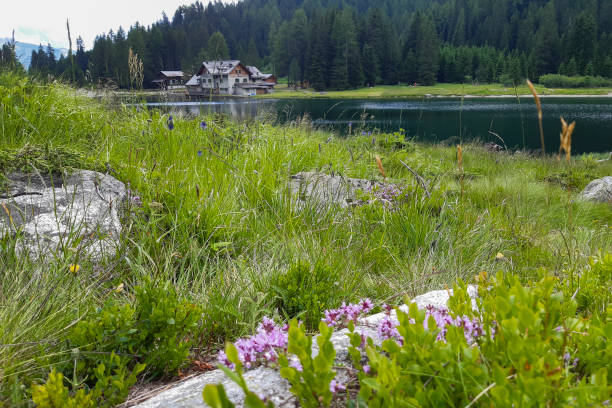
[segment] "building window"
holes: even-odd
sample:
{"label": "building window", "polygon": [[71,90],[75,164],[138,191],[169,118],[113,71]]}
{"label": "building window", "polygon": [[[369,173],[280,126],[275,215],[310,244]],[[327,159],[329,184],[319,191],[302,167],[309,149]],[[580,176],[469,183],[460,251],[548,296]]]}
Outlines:
{"label": "building window", "polygon": [[244,83],[248,82],[248,78],[244,78],[243,81]]}

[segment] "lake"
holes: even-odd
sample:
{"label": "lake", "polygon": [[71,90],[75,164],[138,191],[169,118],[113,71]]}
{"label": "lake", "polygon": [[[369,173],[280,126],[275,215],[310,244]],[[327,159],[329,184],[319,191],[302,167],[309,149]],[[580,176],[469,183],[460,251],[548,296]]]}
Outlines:
{"label": "lake", "polygon": [[[225,113],[239,120],[246,120],[259,116],[275,117],[280,123],[287,123],[307,114],[314,126],[330,129],[339,135],[386,132],[393,132],[404,129],[408,137],[423,141],[445,141],[458,144],[459,139],[489,141],[515,149],[519,148],[540,149],[540,141],[536,107],[532,98],[523,98],[485,97],[453,98],[426,97],[417,99],[393,99],[389,100],[369,99],[279,99],[228,98],[194,102],[170,101],[146,103],[151,108],[182,115],[198,115],[210,113]],[[577,121],[572,143],[572,153],[604,152],[612,150],[612,97],[549,97],[542,100],[546,149],[550,153],[559,149],[560,115],[569,122]]]}

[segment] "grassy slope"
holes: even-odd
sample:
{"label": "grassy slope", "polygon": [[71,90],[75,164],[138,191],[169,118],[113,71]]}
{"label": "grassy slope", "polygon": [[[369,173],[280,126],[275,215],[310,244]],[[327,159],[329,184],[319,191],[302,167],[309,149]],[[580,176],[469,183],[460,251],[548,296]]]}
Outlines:
{"label": "grassy slope", "polygon": [[[312,89],[295,91],[282,85],[277,86],[273,94],[258,96],[262,98],[381,98],[416,97],[429,95],[440,96],[459,96],[463,95],[486,96],[515,95],[515,89],[511,87],[505,87],[500,84],[484,84],[480,85],[462,84],[437,84],[433,86],[421,86],[413,87],[404,85],[384,86],[379,86],[342,91],[316,92]],[[566,89],[549,89],[542,86],[535,86],[541,95],[608,95],[612,92],[612,88],[598,88],[588,89],[584,88]],[[529,89],[523,85],[516,89],[519,95],[530,95]]]}
{"label": "grassy slope", "polygon": [[[133,110],[111,111],[61,86],[42,86],[0,75],[0,158],[10,149],[22,149],[25,144],[47,147],[41,151],[60,151],[66,149],[79,153],[81,165],[99,167],[108,161],[123,181],[129,182],[143,197],[144,207],[130,218],[120,256],[97,266],[80,259],[81,271],[74,277],[66,269],[76,256],[70,249],[41,263],[15,254],[12,238],[0,240],[0,344],[12,346],[0,347],[0,400],[19,399],[23,392],[14,380],[44,379],[48,365],[72,358],[62,341],[72,324],[111,296],[131,303],[131,287],[147,276],[172,280],[182,295],[204,306],[205,313],[200,340],[202,349],[251,331],[260,317],[277,313],[271,288],[275,278],[298,260],[321,262],[337,273],[337,291],[327,306],[368,296],[380,302],[404,293],[413,295],[435,288],[443,288],[459,278],[469,279],[483,270],[491,273],[502,270],[529,278],[542,266],[561,274],[574,271],[601,248],[612,248],[612,212],[609,207],[575,200],[577,192],[591,179],[612,174],[612,162],[598,163],[590,156],[574,158],[570,167],[555,160],[534,158],[524,154],[490,154],[477,145],[466,145],[463,150],[465,178],[456,169],[455,149],[436,145],[417,145],[405,150],[394,150],[386,135],[377,135],[373,145],[372,138],[328,139],[329,134],[302,127],[280,127],[258,122],[238,124],[219,117],[207,117],[208,129],[199,129],[200,119],[177,121],[173,132],[166,128],[166,116]],[[339,172],[348,176],[380,179],[373,157],[380,155],[389,178],[405,185],[411,198],[393,213],[376,204],[348,210],[332,209],[320,212],[313,206],[297,211],[286,189],[290,174],[315,169]],[[407,163],[429,182],[433,198],[427,199],[399,160]],[[45,155],[22,163],[44,163]],[[112,289],[124,282],[125,290],[118,294]],[[506,257],[501,261],[494,260],[498,251]]]}

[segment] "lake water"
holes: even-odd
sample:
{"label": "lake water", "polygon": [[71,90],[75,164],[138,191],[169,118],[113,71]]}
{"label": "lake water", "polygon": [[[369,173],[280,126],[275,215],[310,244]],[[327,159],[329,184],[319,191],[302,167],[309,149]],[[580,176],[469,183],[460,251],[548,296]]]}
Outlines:
{"label": "lake water", "polygon": [[[512,148],[539,149],[540,141],[536,107],[531,98],[490,98],[465,98],[462,103],[460,98],[436,98],[376,100],[354,99],[263,99],[233,98],[194,102],[149,102],[148,106],[177,114],[196,115],[211,113],[226,113],[239,120],[245,120],[258,116],[275,116],[279,122],[285,123],[307,114],[315,126],[327,128],[341,135],[369,132],[392,132],[404,129],[409,138],[424,141],[445,141],[456,144],[459,139],[489,141]],[[549,153],[559,149],[560,116],[577,123],[572,140],[572,153],[603,152],[612,151],[612,97],[555,97],[542,99],[546,148]]]}

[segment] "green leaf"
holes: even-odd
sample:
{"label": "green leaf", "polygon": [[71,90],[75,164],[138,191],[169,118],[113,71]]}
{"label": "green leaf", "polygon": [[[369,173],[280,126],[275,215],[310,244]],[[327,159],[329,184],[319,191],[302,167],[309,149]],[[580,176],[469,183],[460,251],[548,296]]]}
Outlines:
{"label": "green leaf", "polygon": [[235,407],[233,403],[228,399],[222,384],[215,385],[209,384],[204,387],[203,394],[203,401],[207,404],[212,408],[231,408]]}

